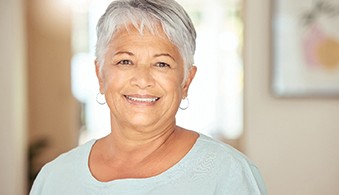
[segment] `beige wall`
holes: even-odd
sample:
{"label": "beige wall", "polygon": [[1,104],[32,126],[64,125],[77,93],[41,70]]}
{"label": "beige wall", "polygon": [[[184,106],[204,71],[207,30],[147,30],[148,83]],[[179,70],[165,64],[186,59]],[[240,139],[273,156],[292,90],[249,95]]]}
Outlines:
{"label": "beige wall", "polygon": [[71,94],[70,83],[71,41],[71,15],[69,7],[61,1],[55,0],[33,0],[26,4],[24,0],[0,1],[0,57],[1,61],[0,68],[0,87],[1,91],[0,100],[0,152],[1,156],[0,167],[0,194],[13,195],[27,194],[27,164],[28,144],[42,137],[46,137],[49,141],[49,146],[35,162],[36,168],[55,157],[59,154],[77,145],[79,125],[79,106]]}
{"label": "beige wall", "polygon": [[26,194],[26,169],[25,165],[26,157],[26,99],[25,44],[24,38],[25,36],[23,16],[23,5],[22,0],[8,0],[6,1],[0,0],[0,57],[1,61],[0,66],[0,153],[1,157],[0,162],[0,194],[7,195],[21,195]]}
{"label": "beige wall", "polygon": [[264,0],[259,3],[256,1],[246,1],[246,14],[245,18],[246,22],[245,75],[245,124],[246,132],[244,142],[246,146],[246,153],[256,162],[265,178],[269,193],[273,195],[317,195],[321,194],[332,195],[339,195],[339,98],[333,99],[320,98],[296,99],[281,99],[275,98],[271,95],[269,90],[270,70],[270,12],[270,0]]}
{"label": "beige wall", "polygon": [[49,146],[44,150],[41,158],[39,158],[38,163],[44,163],[54,158],[62,152],[64,152],[77,145],[79,126],[79,117],[77,104],[71,93],[71,85],[70,66],[72,54],[71,39],[71,12],[65,1],[53,0],[32,0],[27,3],[26,25],[27,23],[28,53],[28,101],[29,105],[28,109],[29,113],[29,142],[32,143],[38,139],[43,138],[48,138]]}

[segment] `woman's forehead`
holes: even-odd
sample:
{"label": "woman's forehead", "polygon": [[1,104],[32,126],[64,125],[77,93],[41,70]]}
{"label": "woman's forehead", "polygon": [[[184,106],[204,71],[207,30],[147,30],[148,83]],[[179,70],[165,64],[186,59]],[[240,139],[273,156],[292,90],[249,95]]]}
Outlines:
{"label": "woman's forehead", "polygon": [[169,39],[163,29],[160,23],[156,24],[152,25],[154,26],[145,25],[138,23],[139,24],[127,23],[129,24],[125,24],[119,25],[119,26],[115,32],[113,33],[112,38],[118,36],[138,33],[140,36],[147,35],[151,35],[166,39],[170,40]]}
{"label": "woman's forehead", "polygon": [[115,33],[114,34],[111,40],[110,45],[112,47],[116,47],[118,44],[120,48],[120,46],[129,45],[129,46],[138,45],[140,46],[140,44],[147,46],[151,46],[150,44],[155,47],[157,47],[161,45],[171,49],[176,51],[174,52],[178,52],[178,48],[169,40],[163,30],[159,29],[158,29],[157,33],[155,33],[147,29],[143,29],[141,33],[139,29],[138,29],[133,26],[134,25],[130,25],[125,28],[121,28]]}
{"label": "woman's forehead", "polygon": [[183,64],[183,60],[177,47],[165,36],[163,32],[159,32],[163,34],[153,34],[145,29],[144,33],[140,33],[136,28],[131,27],[128,29],[124,28],[115,33],[110,42],[106,57],[112,57],[109,55],[114,55],[118,53],[120,54],[122,53],[126,54],[127,53],[132,56],[141,56],[145,57],[145,55],[160,56],[169,56],[175,61],[179,64]]}

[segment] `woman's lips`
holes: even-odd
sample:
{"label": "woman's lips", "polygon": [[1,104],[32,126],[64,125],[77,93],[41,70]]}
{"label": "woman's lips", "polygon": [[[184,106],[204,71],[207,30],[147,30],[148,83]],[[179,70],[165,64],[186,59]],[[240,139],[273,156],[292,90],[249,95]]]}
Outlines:
{"label": "woman's lips", "polygon": [[134,95],[124,95],[125,98],[130,101],[142,103],[150,103],[158,101],[160,98],[161,97],[150,96]]}

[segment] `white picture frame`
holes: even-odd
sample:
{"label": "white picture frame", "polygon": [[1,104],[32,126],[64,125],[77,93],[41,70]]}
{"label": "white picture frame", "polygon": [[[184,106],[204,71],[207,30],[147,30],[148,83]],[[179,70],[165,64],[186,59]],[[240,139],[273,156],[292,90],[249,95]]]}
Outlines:
{"label": "white picture frame", "polygon": [[284,97],[334,96],[339,97],[339,0],[305,0],[301,1],[287,0],[274,0],[272,6],[272,75],[272,88],[274,95]]}

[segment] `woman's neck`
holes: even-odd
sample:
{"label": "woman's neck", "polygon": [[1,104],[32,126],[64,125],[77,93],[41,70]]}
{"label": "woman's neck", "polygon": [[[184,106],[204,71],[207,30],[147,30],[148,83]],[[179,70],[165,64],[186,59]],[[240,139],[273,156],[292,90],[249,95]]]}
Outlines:
{"label": "woman's neck", "polygon": [[157,175],[168,169],[181,160],[188,152],[192,147],[199,135],[195,132],[189,131],[177,126],[175,127],[151,137],[136,140],[122,139],[119,134],[113,132],[109,135],[97,141],[94,145],[90,154],[89,161],[89,167],[93,176],[100,181],[109,181],[126,178],[145,178]]}
{"label": "woman's neck", "polygon": [[154,154],[162,151],[172,144],[175,140],[174,138],[178,136],[182,130],[182,129],[176,126],[175,122],[170,125],[164,127],[160,129],[151,127],[143,129],[139,129],[128,127],[124,127],[117,125],[112,125],[112,131],[108,136],[104,138],[103,142],[106,146],[107,149],[105,153],[107,155],[110,155],[106,158],[111,158],[117,160],[116,157],[123,161],[125,160],[139,162],[149,158]]}

